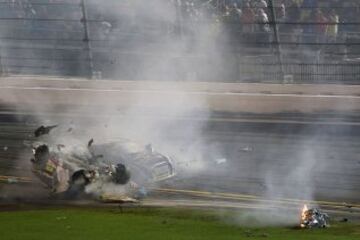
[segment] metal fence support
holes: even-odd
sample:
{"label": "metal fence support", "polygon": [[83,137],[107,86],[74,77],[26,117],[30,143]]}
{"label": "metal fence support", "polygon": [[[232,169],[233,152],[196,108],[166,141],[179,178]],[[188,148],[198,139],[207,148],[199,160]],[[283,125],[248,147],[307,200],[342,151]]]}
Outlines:
{"label": "metal fence support", "polygon": [[3,77],[4,75],[4,71],[2,59],[1,54],[1,47],[0,49],[0,77]]}
{"label": "metal fence support", "polygon": [[87,19],[88,19],[87,14],[87,10],[85,0],[81,0],[80,7],[81,5],[82,17],[81,21],[84,27],[84,38],[83,40],[85,44],[85,49],[87,53],[87,55],[89,66],[88,72],[87,74],[88,78],[93,79],[94,77],[94,68],[93,57],[90,39],[89,27]]}
{"label": "metal fence support", "polygon": [[175,4],[176,8],[176,34],[178,34],[179,38],[182,40],[184,36],[184,24],[183,7],[184,7],[183,4],[185,4],[181,1],[179,1]]}
{"label": "metal fence support", "polygon": [[278,62],[280,66],[280,74],[282,77],[281,81],[282,79],[283,83],[285,79],[285,72],[283,64],[282,54],[281,50],[279,33],[278,32],[276,15],[274,2],[273,0],[269,0],[269,5],[272,22],[273,23],[272,25],[275,39]]}

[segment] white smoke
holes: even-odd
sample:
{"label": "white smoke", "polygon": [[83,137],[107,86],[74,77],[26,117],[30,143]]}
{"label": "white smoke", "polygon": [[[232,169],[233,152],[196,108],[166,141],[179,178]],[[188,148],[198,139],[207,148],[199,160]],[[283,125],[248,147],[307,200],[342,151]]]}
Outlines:
{"label": "white smoke", "polygon": [[[126,138],[145,144],[151,143],[156,150],[167,155],[174,156],[177,166],[184,171],[187,177],[208,172],[211,159],[209,152],[226,165],[235,159],[228,160],[222,155],[225,150],[215,144],[208,145],[203,132],[206,123],[211,117],[208,99],[192,91],[190,82],[188,86],[176,81],[195,81],[208,78],[222,80],[223,58],[224,50],[215,44],[215,38],[226,37],[221,25],[210,16],[199,14],[204,18],[197,21],[184,21],[182,26],[178,26],[176,21],[180,10],[173,5],[176,1],[155,0],[147,1],[143,0],[121,1],[110,0],[96,1],[88,1],[90,6],[102,8],[104,12],[122,19],[117,26],[111,24],[113,28],[108,37],[111,50],[108,57],[114,59],[118,75],[115,80],[123,80],[127,76],[145,80],[131,86],[128,92],[118,92],[124,101],[118,102],[110,98],[100,98],[96,95],[86,98],[79,94],[73,106],[58,106],[56,98],[50,95],[44,96],[35,95],[30,97],[39,101],[39,105],[19,106],[19,111],[29,107],[37,117],[37,123],[47,125],[60,124],[48,137],[48,141],[68,145],[85,145],[92,137],[97,144],[107,140]],[[238,186],[239,182],[224,182],[219,176],[228,170],[244,176],[263,175],[265,182],[264,198],[294,198],[312,200],[316,190],[314,186],[315,175],[314,168],[324,169],[327,165],[318,159],[322,152],[313,150],[317,140],[309,139],[307,143],[302,144],[293,153],[293,158],[288,159],[293,168],[284,176],[279,176],[280,164],[266,169],[259,165],[241,169],[227,169],[220,166],[211,169],[212,181],[218,186],[224,184]],[[121,34],[140,34],[142,39],[138,43],[123,37],[120,41],[130,48],[124,49],[116,48],[117,40],[112,42],[111,34]],[[99,183],[88,187],[87,191],[94,192],[104,191],[122,194],[125,189],[121,187]],[[287,224],[289,211],[285,210],[274,215],[281,215],[281,224]],[[265,212],[256,212],[254,217],[266,219],[266,223],[274,220],[270,217],[263,218]],[[160,30],[159,26],[168,28],[167,34]],[[108,90],[112,90],[111,82],[106,82]],[[21,103],[27,102],[18,95],[13,98],[19,98]],[[89,79],[89,85],[94,88],[99,82],[92,84]],[[177,34],[172,34],[173,31],[181,31],[181,37]],[[235,220],[241,223],[244,219],[240,217]],[[44,114],[56,112],[56,115]],[[206,190],[213,190],[208,185]],[[236,138],[229,141],[237,142]],[[158,25],[151,26],[152,22]],[[148,36],[153,41],[147,40]]]}

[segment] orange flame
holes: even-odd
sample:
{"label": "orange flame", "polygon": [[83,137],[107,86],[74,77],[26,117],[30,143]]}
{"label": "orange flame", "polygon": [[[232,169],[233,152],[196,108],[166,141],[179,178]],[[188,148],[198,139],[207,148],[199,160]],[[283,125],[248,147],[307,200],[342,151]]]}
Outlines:
{"label": "orange flame", "polygon": [[308,210],[308,208],[306,204],[303,206],[303,208],[301,214],[301,218],[304,219],[305,219],[306,215],[305,214]]}
{"label": "orange flame", "polygon": [[[302,209],[301,214],[301,222],[305,220],[306,218],[306,213],[308,210],[308,208],[306,204],[305,204]],[[305,227],[303,226],[302,225],[301,223],[301,226],[302,227]]]}

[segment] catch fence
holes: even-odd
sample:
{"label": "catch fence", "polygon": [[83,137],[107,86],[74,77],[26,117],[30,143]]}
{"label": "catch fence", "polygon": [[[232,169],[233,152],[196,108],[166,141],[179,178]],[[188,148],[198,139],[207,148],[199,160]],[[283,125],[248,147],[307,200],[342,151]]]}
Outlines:
{"label": "catch fence", "polygon": [[[345,1],[318,1],[317,5],[282,5],[276,0],[267,2],[267,7],[255,5],[247,6],[244,1],[158,0],[151,1],[137,0],[129,1],[97,0],[0,0],[0,46],[1,74],[49,75],[136,80],[216,81],[227,82],[308,83],[333,83],[358,84],[360,76],[360,3],[356,1]],[[261,14],[265,14],[267,18],[262,21]],[[244,14],[250,14],[247,20]],[[325,17],[321,20],[320,12]],[[282,12],[285,6],[285,17]]]}

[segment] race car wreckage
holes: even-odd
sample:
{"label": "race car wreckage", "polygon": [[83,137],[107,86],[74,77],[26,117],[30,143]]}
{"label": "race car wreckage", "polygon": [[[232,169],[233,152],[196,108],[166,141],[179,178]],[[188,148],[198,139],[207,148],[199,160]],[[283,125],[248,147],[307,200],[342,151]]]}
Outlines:
{"label": "race car wreckage", "polygon": [[150,144],[143,147],[129,140],[123,139],[99,144],[95,144],[92,138],[86,146],[74,146],[68,147],[62,144],[51,146],[41,142],[36,142],[32,144],[33,152],[33,158],[31,159],[33,172],[45,185],[55,195],[67,198],[75,198],[81,196],[89,196],[99,198],[103,200],[112,199],[127,200],[137,199],[146,195],[146,188],[156,183],[172,178],[175,174],[175,170],[171,158],[155,151]]}
{"label": "race car wreckage", "polygon": [[301,220],[300,227],[303,228],[324,228],[329,227],[329,216],[325,213],[324,213],[320,210],[316,208],[314,208],[308,209],[307,205],[304,205],[301,215]]}

